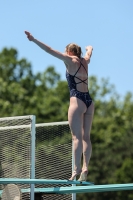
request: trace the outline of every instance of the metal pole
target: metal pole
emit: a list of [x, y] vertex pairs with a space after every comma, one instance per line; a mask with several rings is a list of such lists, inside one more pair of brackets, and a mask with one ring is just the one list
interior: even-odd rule
[[[34, 179], [35, 177], [35, 124], [36, 118], [33, 114], [33, 116], [31, 116], [31, 177], [29, 178]], [[30, 200], [34, 200], [34, 184], [31, 184], [31, 191]]]

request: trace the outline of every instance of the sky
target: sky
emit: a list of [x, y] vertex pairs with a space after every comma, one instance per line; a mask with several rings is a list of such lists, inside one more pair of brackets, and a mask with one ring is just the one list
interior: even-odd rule
[[26, 1], [22, 0], [0, 0], [0, 52], [4, 48], [15, 48], [18, 52], [18, 59], [26, 58], [27, 61], [31, 63], [32, 67], [33, 73], [42, 72], [46, 70], [48, 66], [54, 66], [56, 71], [61, 75], [61, 79], [65, 81], [65, 67], [62, 61], [48, 54], [32, 42], [28, 41], [24, 32], [26, 30], [30, 32], [34, 37], [56, 50], [64, 52], [66, 45], [72, 42], [76, 43], [82, 48], [83, 56], [85, 53], [85, 47], [89, 45], [93, 45], [93, 53], [89, 67], [89, 76], [96, 76], [100, 82], [101, 77], [102, 78], [108, 79], [111, 84], [115, 85], [116, 90], [121, 96], [125, 96], [129, 92], [133, 93], [133, 17], [133, 0], [65, 0], [30, 0]]

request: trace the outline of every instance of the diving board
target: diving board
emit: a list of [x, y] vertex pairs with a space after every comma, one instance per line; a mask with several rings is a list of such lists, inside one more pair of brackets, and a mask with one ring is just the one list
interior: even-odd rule
[[103, 192], [117, 191], [128, 190], [133, 190], [133, 184], [109, 184], [107, 185], [101, 185], [85, 186], [79, 186], [65, 187], [61, 187], [45, 188], [35, 188], [35, 192], [51, 193], [56, 194], [62, 194], [79, 193], [86, 193]]
[[[80, 193], [89, 193], [102, 192], [119, 191], [129, 190], [133, 190], [133, 183], [129, 184], [115, 184], [99, 185], [82, 186], [60, 187], [56, 187], [46, 188], [34, 188], [34, 192], [38, 193], [41, 192], [39, 193], [54, 194], [63, 194]], [[22, 193], [31, 192], [31, 189], [29, 188], [25, 189], [21, 189], [21, 191]], [[0, 196], [2, 192], [2, 190], [1, 189], [0, 192]]]
[[[52, 193], [64, 194], [73, 193], [83, 193], [100, 192], [119, 191], [124, 190], [133, 190], [133, 183], [123, 184], [116, 184], [98, 185], [93, 185], [93, 183], [89, 182], [71, 181], [67, 180], [63, 180], [45, 179], [24, 179], [4, 178], [0, 178], [0, 184], [8, 184], [12, 183], [17, 184], [84, 184], [84, 183], [88, 186], [78, 186], [64, 187], [60, 187], [42, 188], [34, 188], [34, 192]], [[24, 192], [30, 192], [30, 188], [28, 189], [21, 189], [23, 193]]]
[[67, 184], [65, 185], [76, 184], [91, 185], [95, 184], [91, 182], [82, 181], [81, 183], [81, 181], [77, 181], [63, 180], [47, 179], [27, 179], [11, 178], [0, 178], [0, 184], [14, 184], [12, 183], [17, 184]]

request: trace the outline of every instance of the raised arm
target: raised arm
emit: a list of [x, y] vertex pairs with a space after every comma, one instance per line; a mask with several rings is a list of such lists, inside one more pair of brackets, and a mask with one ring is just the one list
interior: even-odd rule
[[87, 46], [86, 49], [86, 53], [84, 57], [87, 62], [88, 65], [90, 63], [90, 59], [92, 54], [93, 48], [92, 46]]
[[59, 52], [53, 49], [47, 45], [36, 39], [31, 35], [32, 34], [27, 31], [25, 31], [25, 35], [26, 34], [28, 39], [36, 44], [45, 51], [53, 56], [58, 58], [58, 59], [62, 60], [66, 63], [70, 64], [72, 62], [72, 58], [66, 54], [64, 53]]

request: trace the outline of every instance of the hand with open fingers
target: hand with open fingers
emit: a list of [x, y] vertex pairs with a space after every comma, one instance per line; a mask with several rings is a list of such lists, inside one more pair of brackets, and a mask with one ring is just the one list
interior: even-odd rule
[[26, 34], [28, 39], [31, 41], [35, 40], [34, 39], [34, 38], [31, 34], [30, 32], [26, 31], [25, 30], [25, 34]]
[[86, 49], [86, 51], [92, 51], [93, 49], [93, 47], [91, 46], [87, 46]]

